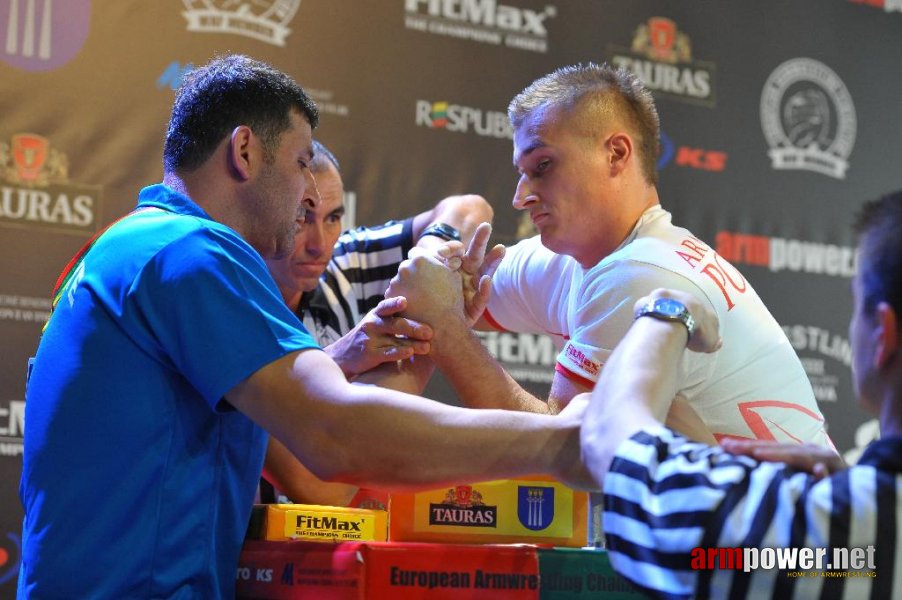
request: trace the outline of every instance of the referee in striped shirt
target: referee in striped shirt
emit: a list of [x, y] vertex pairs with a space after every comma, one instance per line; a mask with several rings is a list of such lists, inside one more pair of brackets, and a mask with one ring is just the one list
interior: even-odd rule
[[[493, 209], [483, 197], [472, 194], [449, 196], [427, 209], [406, 219], [389, 221], [385, 224], [342, 231], [342, 218], [346, 212], [344, 185], [338, 160], [324, 144], [313, 139], [314, 155], [309, 167], [316, 181], [316, 189], [308, 189], [306, 220], [296, 234], [294, 251], [286, 257], [265, 260], [287, 306], [294, 312], [324, 351], [335, 361], [349, 381], [387, 362], [393, 362], [429, 352], [430, 327], [403, 317], [404, 303], [398, 298], [385, 299], [384, 294], [401, 263], [413, 247], [432, 250], [452, 239], [469, 242], [479, 224], [493, 220]], [[271, 438], [267, 453], [260, 493], [261, 502], [274, 502], [284, 494], [296, 502], [345, 506], [354, 501], [357, 485], [320, 481], [277, 440]], [[434, 368], [420, 361], [416, 377], [396, 377], [390, 382], [381, 377], [380, 385], [398, 388], [401, 381], [407, 386], [400, 391], [420, 394]]]
[[[616, 350], [593, 393], [581, 433], [583, 457], [604, 492], [604, 527], [610, 559], [617, 571], [653, 597], [670, 598], [902, 598], [902, 385], [902, 191], [864, 205], [857, 222], [859, 259], [852, 285], [854, 304], [850, 328], [854, 385], [861, 406], [880, 419], [881, 439], [872, 443], [855, 466], [843, 468], [839, 458], [817, 448], [728, 441], [718, 448], [690, 442], [662, 425], [665, 414], [656, 409], [675, 394], [679, 360], [683, 350], [713, 352], [720, 344], [715, 317], [688, 295], [659, 289], [637, 304], [637, 320]], [[801, 555], [822, 557], [817, 563], [797, 561]]]

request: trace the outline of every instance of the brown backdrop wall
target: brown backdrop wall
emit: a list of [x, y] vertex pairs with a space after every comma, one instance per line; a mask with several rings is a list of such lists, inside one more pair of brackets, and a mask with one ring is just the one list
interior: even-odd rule
[[[49, 311], [49, 292], [62, 266], [95, 230], [132, 208], [139, 188], [161, 179], [161, 146], [174, 89], [185, 70], [221, 52], [241, 52], [263, 59], [294, 75], [319, 103], [324, 116], [317, 134], [342, 160], [352, 217], [361, 225], [412, 214], [451, 192], [474, 191], [484, 194], [496, 208], [496, 237], [507, 244], [532, 232], [509, 205], [515, 181], [505, 107], [512, 96], [536, 77], [566, 63], [609, 60], [636, 70], [655, 91], [664, 129], [664, 152], [659, 162], [661, 201], [676, 219], [737, 265], [765, 299], [803, 360], [837, 445], [852, 453], [872, 435], [873, 425], [852, 401], [847, 320], [851, 308], [848, 290], [854, 259], [848, 223], [860, 203], [901, 186], [902, 128], [902, 0], [691, 1], [535, 0], [261, 0], [242, 2], [231, 0], [0, 0], [0, 370], [0, 597], [14, 597], [22, 513], [16, 493], [21, 466], [25, 365]], [[547, 391], [555, 354], [548, 340], [531, 335], [491, 334], [484, 340], [522, 382], [538, 393]], [[428, 391], [436, 398], [454, 402], [440, 379]]]

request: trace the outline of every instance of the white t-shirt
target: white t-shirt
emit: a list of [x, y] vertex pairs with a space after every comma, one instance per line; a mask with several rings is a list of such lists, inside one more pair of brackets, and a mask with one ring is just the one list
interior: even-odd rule
[[511, 246], [493, 279], [493, 289], [488, 311], [489, 320], [509, 331], [550, 334], [560, 349], [556, 369], [563, 375], [592, 388], [606, 359], [634, 321], [634, 302], [659, 287], [682, 289], [708, 301], [720, 320], [723, 348], [714, 354], [686, 352], [681, 365], [683, 383], [680, 390], [718, 440], [726, 436], [812, 443], [832, 447], [806, 373], [780, 326], [739, 271], [684, 228], [673, 226], [670, 213], [657, 205], [647, 210], [622, 245], [595, 266], [585, 270], [570, 256], [558, 255], [544, 247], [537, 236]]

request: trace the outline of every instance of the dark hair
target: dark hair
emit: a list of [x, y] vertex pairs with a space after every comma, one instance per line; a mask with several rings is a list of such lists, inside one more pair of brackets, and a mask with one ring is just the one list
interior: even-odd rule
[[596, 101], [604, 114], [614, 115], [625, 120], [632, 129], [638, 143], [643, 176], [649, 184], [657, 184], [657, 162], [660, 144], [660, 121], [651, 93], [634, 74], [623, 68], [615, 68], [607, 63], [599, 64], [590, 62], [560, 68], [534, 81], [511, 101], [508, 108], [508, 115], [514, 129], [519, 127], [528, 116], [538, 109], [545, 107], [559, 107], [566, 111], [573, 110], [585, 97]]
[[211, 62], [188, 73], [177, 91], [164, 145], [164, 172], [193, 171], [207, 161], [220, 142], [238, 125], [249, 126], [261, 140], [268, 161], [272, 158], [279, 143], [281, 134], [291, 126], [290, 113], [293, 108], [301, 113], [313, 128], [318, 124], [318, 112], [316, 106], [299, 85], [287, 75], [264, 63], [239, 54], [213, 58]]
[[340, 166], [338, 160], [328, 148], [318, 140], [313, 140], [313, 144], [314, 157], [309, 169], [315, 173], [324, 171], [327, 167], [327, 162], [332, 164], [340, 175]]
[[897, 314], [902, 314], [902, 190], [886, 195], [877, 200], [869, 202], [862, 206], [856, 219], [854, 227], [858, 236], [859, 248], [857, 264], [864, 297], [860, 299], [867, 313], [871, 313], [879, 302], [885, 301], [890, 304]]

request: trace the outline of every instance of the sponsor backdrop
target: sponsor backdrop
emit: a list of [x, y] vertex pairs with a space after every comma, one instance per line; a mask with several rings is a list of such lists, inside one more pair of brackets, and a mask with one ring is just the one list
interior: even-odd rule
[[[654, 91], [663, 123], [663, 152], [659, 160], [661, 202], [684, 225], [734, 263], [760, 292], [801, 356], [839, 448], [851, 452], [873, 435], [874, 427], [851, 401], [847, 318], [850, 311], [849, 282], [855, 260], [848, 222], [861, 202], [901, 186], [902, 126], [902, 0], [691, 1], [535, 0], [166, 0], [0, 0], [0, 340], [0, 596], [12, 597], [18, 561], [21, 512], [17, 496], [22, 444], [25, 367], [48, 315], [50, 290], [62, 266], [95, 230], [131, 209], [138, 189], [161, 178], [161, 146], [174, 89], [186, 70], [220, 52], [240, 52], [264, 59], [295, 76], [318, 103], [323, 115], [318, 134], [341, 159], [348, 191], [349, 222], [372, 224], [417, 212], [448, 193], [482, 192], [496, 208], [496, 238], [508, 244], [532, 232], [509, 204], [515, 181], [505, 109], [512, 96], [535, 78], [565, 63], [607, 60], [635, 71]], [[531, 390], [546, 393], [556, 352], [549, 340], [531, 335], [487, 334], [483, 341]], [[429, 389], [436, 398], [454, 401], [440, 380]], [[739, 275], [722, 280], [724, 294], [744, 284]]]

